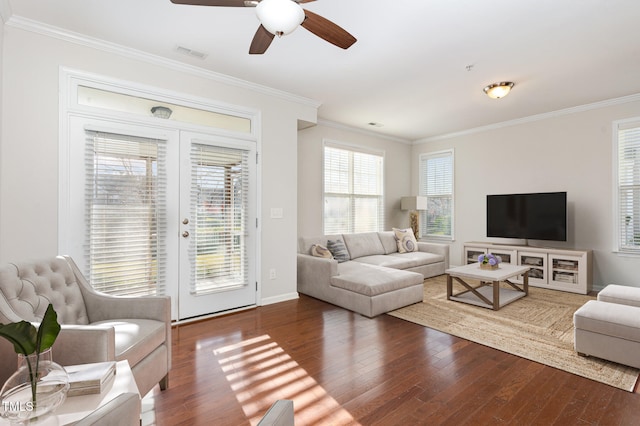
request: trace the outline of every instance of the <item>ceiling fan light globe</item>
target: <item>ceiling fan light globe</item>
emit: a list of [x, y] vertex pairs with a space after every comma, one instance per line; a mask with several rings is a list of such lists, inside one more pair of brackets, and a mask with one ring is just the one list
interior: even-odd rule
[[256, 13], [259, 20], [264, 27], [270, 32], [275, 35], [285, 35], [294, 31], [303, 21], [305, 17], [304, 11], [299, 4], [291, 0], [261, 0], [256, 7]]

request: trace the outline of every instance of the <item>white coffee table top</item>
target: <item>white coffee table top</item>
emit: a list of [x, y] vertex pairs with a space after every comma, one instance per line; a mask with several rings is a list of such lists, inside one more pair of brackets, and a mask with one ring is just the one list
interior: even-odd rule
[[515, 276], [523, 274], [529, 270], [530, 266], [521, 266], [504, 263], [500, 263], [498, 269], [490, 270], [481, 268], [479, 263], [474, 263], [447, 269], [445, 273], [455, 277], [468, 278], [489, 281], [503, 281]]

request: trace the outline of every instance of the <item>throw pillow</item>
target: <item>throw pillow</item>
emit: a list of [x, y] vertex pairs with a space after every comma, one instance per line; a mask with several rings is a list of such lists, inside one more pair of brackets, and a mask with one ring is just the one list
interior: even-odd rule
[[312, 256], [324, 258], [332, 259], [333, 257], [332, 253], [324, 246], [320, 244], [313, 244], [311, 247], [310, 251]]
[[327, 240], [327, 247], [333, 256], [339, 263], [348, 261], [350, 260], [350, 256], [343, 241], [339, 240]]
[[399, 253], [413, 252], [418, 250], [418, 244], [412, 229], [410, 228], [405, 229], [401, 229], [393, 228], [394, 235], [396, 239]]

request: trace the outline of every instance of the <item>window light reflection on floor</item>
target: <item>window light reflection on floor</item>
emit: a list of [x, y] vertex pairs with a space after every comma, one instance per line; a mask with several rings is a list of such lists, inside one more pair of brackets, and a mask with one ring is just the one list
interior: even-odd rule
[[300, 424], [358, 424], [348, 412], [336, 401], [267, 334], [213, 350], [229, 383], [251, 424], [256, 424], [272, 403], [279, 399], [290, 399], [294, 401], [296, 420], [301, 419]]

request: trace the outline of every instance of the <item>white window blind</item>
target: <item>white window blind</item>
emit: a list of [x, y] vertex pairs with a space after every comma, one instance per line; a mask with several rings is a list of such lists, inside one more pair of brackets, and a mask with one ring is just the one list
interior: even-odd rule
[[247, 234], [248, 216], [247, 212], [249, 188], [249, 151], [238, 149], [196, 144], [194, 142], [191, 153], [193, 187], [191, 194], [191, 210], [195, 221], [191, 237], [190, 256], [195, 269], [192, 271], [191, 294], [205, 294], [249, 285], [249, 261], [245, 239]]
[[617, 190], [616, 239], [618, 243], [618, 251], [640, 254], [640, 120], [633, 122], [617, 123]]
[[421, 234], [429, 238], [440, 238], [449, 240], [453, 239], [453, 213], [454, 189], [453, 150], [443, 151], [443, 152], [424, 154], [420, 156], [420, 183], [419, 194], [427, 197], [427, 210], [421, 212]]
[[164, 294], [166, 254], [164, 249], [166, 237], [166, 203], [165, 142], [158, 140], [122, 135], [87, 131], [86, 167], [87, 175], [86, 198], [88, 217], [85, 247], [88, 261], [90, 283], [98, 290], [106, 293], [120, 295], [153, 295]]
[[332, 234], [377, 231], [383, 230], [384, 224], [384, 181], [383, 177], [384, 161], [383, 155], [365, 152], [346, 147], [325, 144], [324, 149], [324, 234]]

